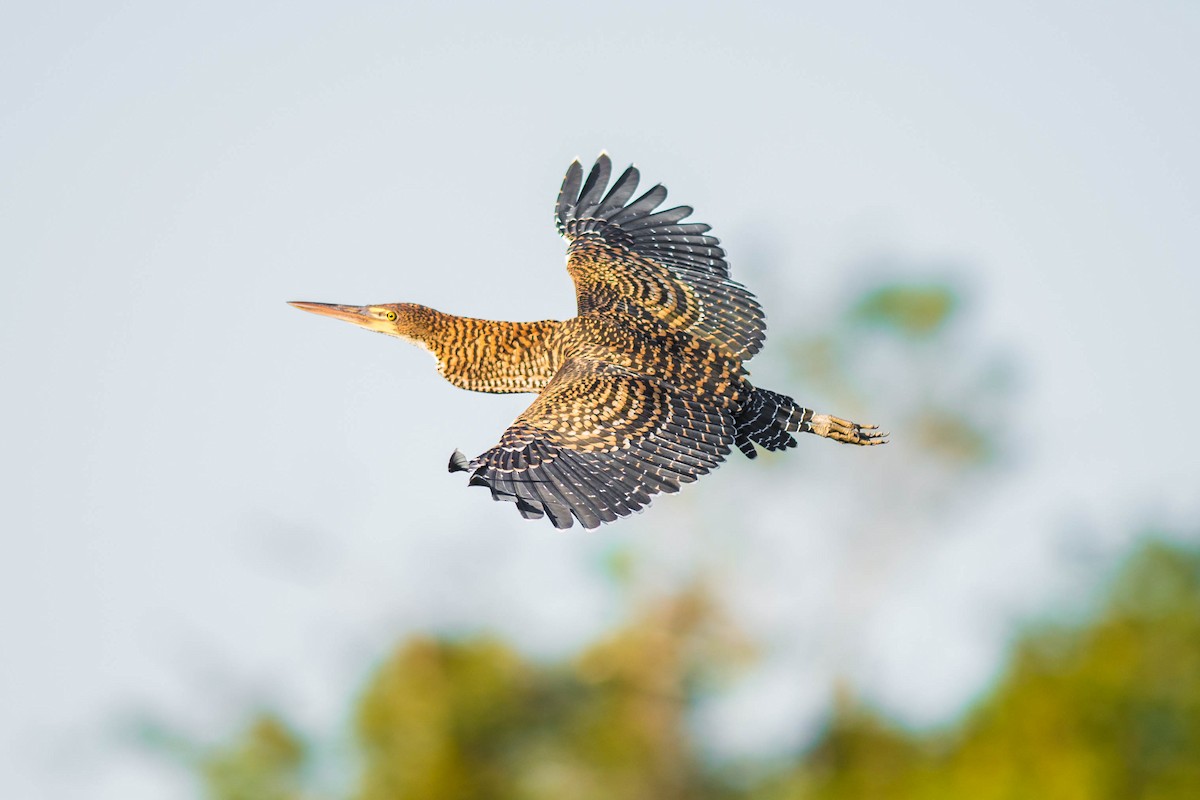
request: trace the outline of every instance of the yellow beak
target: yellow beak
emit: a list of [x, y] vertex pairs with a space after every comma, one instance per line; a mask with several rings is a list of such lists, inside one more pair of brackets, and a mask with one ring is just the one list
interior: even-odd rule
[[395, 324], [371, 312], [371, 307], [361, 307], [345, 305], [295, 301], [290, 301], [289, 305], [308, 312], [352, 323], [358, 326], [382, 333], [395, 334]]

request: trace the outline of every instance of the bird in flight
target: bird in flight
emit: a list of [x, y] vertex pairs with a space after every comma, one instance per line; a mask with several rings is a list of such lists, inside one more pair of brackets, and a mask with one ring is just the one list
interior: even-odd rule
[[579, 160], [569, 166], [555, 206], [556, 229], [568, 241], [566, 265], [576, 289], [578, 315], [565, 321], [508, 322], [461, 317], [411, 303], [356, 306], [292, 301], [299, 309], [345, 321], [421, 345], [437, 356], [439, 373], [456, 387], [484, 393], [537, 393], [537, 398], [502, 434], [499, 443], [472, 460], [456, 450], [449, 459], [450, 472], [469, 472], [469, 485], [487, 487], [495, 500], [511, 501], [525, 519], [548, 518], [556, 528], [597, 527], [644, 508], [658, 492], [672, 493], [718, 466], [734, 447], [754, 459], [757, 446], [773, 451], [796, 446], [795, 431], [856, 445], [877, 445], [888, 441], [875, 425], [859, 424], [801, 407], [792, 398], [751, 385], [744, 364], [760, 350], [765, 340], [764, 313], [752, 292], [730, 278], [725, 253], [706, 224], [684, 221], [694, 210], [686, 205], [660, 210], [668, 191], [658, 184], [634, 199], [640, 172], [631, 165], [608, 187], [613, 165], [602, 153], [585, 179]]

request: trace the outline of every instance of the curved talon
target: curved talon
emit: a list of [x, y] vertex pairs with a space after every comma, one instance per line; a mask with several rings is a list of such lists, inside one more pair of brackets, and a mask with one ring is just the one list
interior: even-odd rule
[[888, 432], [879, 431], [877, 425], [869, 424], [851, 424], [846, 438], [832, 437], [837, 440], [862, 446], [871, 446], [887, 443]]
[[868, 445], [874, 445], [887, 444], [890, 432], [881, 432], [875, 431], [867, 434], [861, 444]]

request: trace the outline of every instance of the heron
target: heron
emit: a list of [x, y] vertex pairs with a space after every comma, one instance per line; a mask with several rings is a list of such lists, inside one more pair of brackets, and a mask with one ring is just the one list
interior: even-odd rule
[[436, 357], [440, 375], [457, 387], [476, 392], [537, 394], [535, 401], [502, 433], [498, 444], [472, 459], [455, 449], [449, 460], [449, 471], [469, 473], [468, 485], [488, 487], [494, 499], [511, 502], [525, 519], [548, 518], [555, 528], [594, 528], [645, 508], [657, 493], [672, 493], [718, 466], [734, 448], [753, 460], [759, 447], [772, 452], [797, 446], [793, 433], [806, 433], [861, 447], [885, 444], [889, 436], [875, 425], [857, 423], [802, 407], [791, 397], [751, 385], [745, 363], [762, 349], [766, 331], [762, 306], [746, 287], [731, 278], [726, 254], [709, 225], [688, 220], [694, 209], [683, 205], [660, 210], [668, 191], [659, 183], [634, 199], [641, 174], [631, 165], [610, 186], [612, 160], [602, 152], [585, 178], [578, 159], [569, 166], [555, 205], [555, 226], [567, 242], [566, 267], [576, 289], [577, 315], [571, 319], [512, 322], [462, 317], [409, 302], [361, 306], [293, 301], [291, 306], [421, 345]]

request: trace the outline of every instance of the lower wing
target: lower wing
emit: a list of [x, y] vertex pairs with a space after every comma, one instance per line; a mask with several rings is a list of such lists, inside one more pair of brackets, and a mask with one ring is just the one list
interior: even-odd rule
[[526, 519], [547, 516], [556, 528], [570, 528], [576, 518], [587, 529], [642, 509], [659, 492], [673, 492], [717, 466], [729, 452], [734, 439], [735, 421], [730, 411], [698, 400], [690, 393], [659, 380], [603, 362], [574, 359], [566, 363], [534, 403], [504, 432], [499, 444], [471, 461], [457, 451], [451, 460], [450, 470], [471, 472], [470, 484], [487, 486], [495, 499], [513, 502]]

